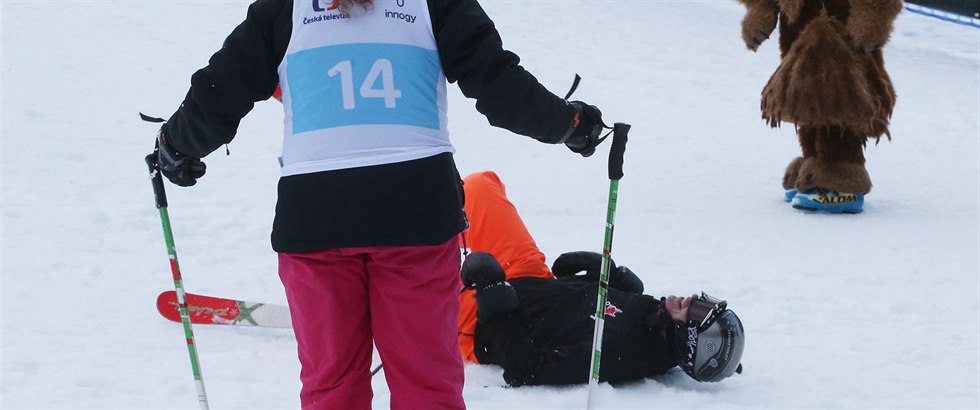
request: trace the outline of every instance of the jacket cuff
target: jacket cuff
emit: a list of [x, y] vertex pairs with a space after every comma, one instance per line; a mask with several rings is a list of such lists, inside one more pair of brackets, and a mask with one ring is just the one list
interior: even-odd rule
[[577, 127], [574, 121], [575, 116], [580, 116], [582, 112], [581, 106], [574, 104], [569, 104], [574, 110], [573, 120], [570, 123], [569, 129], [565, 133], [556, 144], [562, 144], [569, 140], [575, 131]]

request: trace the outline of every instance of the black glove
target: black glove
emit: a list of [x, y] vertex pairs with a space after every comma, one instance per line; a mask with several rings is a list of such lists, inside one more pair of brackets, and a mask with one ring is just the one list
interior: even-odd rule
[[576, 112], [577, 124], [565, 144], [570, 150], [585, 157], [591, 156], [595, 152], [595, 148], [605, 139], [600, 137], [603, 129], [609, 127], [603, 124], [601, 111], [596, 107], [580, 101], [572, 101], [570, 104], [575, 108]]
[[[574, 252], [568, 252], [561, 255], [555, 260], [552, 266], [552, 273], [558, 278], [573, 276], [578, 274], [584, 271], [585, 273], [582, 279], [590, 281], [597, 281], [601, 271], [602, 255], [596, 252], [586, 251], [578, 251]], [[615, 262], [611, 260], [611, 268], [615, 267]]]
[[638, 294], [642, 294], [644, 290], [644, 286], [642, 280], [626, 266], [619, 266], [619, 267], [611, 270], [609, 286], [628, 293]]
[[467, 256], [461, 268], [461, 279], [465, 287], [469, 289], [476, 289], [477, 317], [480, 322], [485, 322], [505, 313], [515, 310], [519, 305], [517, 293], [505, 280], [505, 272], [499, 263], [491, 254], [484, 252], [474, 252]]
[[[556, 259], [552, 267], [552, 272], [557, 278], [573, 276], [585, 270], [585, 274], [580, 276], [585, 281], [598, 281], [601, 272], [602, 260], [602, 255], [596, 252], [583, 251], [563, 253]], [[642, 294], [644, 287], [642, 281], [628, 268], [624, 266], [617, 267], [614, 260], [610, 259], [610, 267], [609, 286], [624, 292], [636, 294]]]
[[499, 263], [490, 253], [484, 252], [473, 252], [467, 256], [461, 267], [461, 280], [464, 286], [468, 289], [480, 289], [505, 281], [505, 273], [502, 267]]
[[198, 179], [202, 177], [206, 171], [206, 166], [199, 158], [183, 154], [179, 152], [167, 143], [165, 136], [165, 129], [161, 128], [154, 151], [157, 155], [157, 160], [159, 171], [173, 183], [179, 186], [186, 187], [195, 185]]

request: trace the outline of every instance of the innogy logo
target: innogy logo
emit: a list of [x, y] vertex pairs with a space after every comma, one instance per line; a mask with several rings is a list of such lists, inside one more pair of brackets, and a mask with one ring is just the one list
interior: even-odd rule
[[339, 5], [339, 0], [332, 0], [331, 4], [328, 8], [324, 9], [322, 5], [325, 1], [329, 1], [331, 0], [312, 0], [313, 4], [313, 10], [317, 12], [330, 11], [338, 9]]

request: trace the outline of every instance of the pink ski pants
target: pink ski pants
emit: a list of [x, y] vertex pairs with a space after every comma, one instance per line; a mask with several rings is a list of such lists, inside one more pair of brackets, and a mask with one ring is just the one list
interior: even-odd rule
[[384, 365], [383, 374], [391, 392], [391, 409], [465, 409], [462, 394], [464, 376], [457, 335], [460, 252], [457, 238], [442, 245], [414, 247], [379, 247], [345, 248], [307, 253], [279, 253], [279, 270], [289, 305], [301, 364], [301, 403], [303, 409], [338, 409], [351, 410], [370, 409], [373, 395], [371, 385], [372, 339]]

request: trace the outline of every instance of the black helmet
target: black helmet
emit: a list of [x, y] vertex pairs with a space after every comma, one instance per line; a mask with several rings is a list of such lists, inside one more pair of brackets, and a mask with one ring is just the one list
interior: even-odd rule
[[736, 373], [741, 373], [742, 368], [740, 362], [744, 347], [744, 330], [741, 322], [735, 313], [727, 309], [727, 302], [708, 296], [702, 292], [700, 297], [692, 301], [688, 309], [687, 323], [675, 322], [675, 328], [682, 369], [691, 377], [701, 382], [717, 382]]

